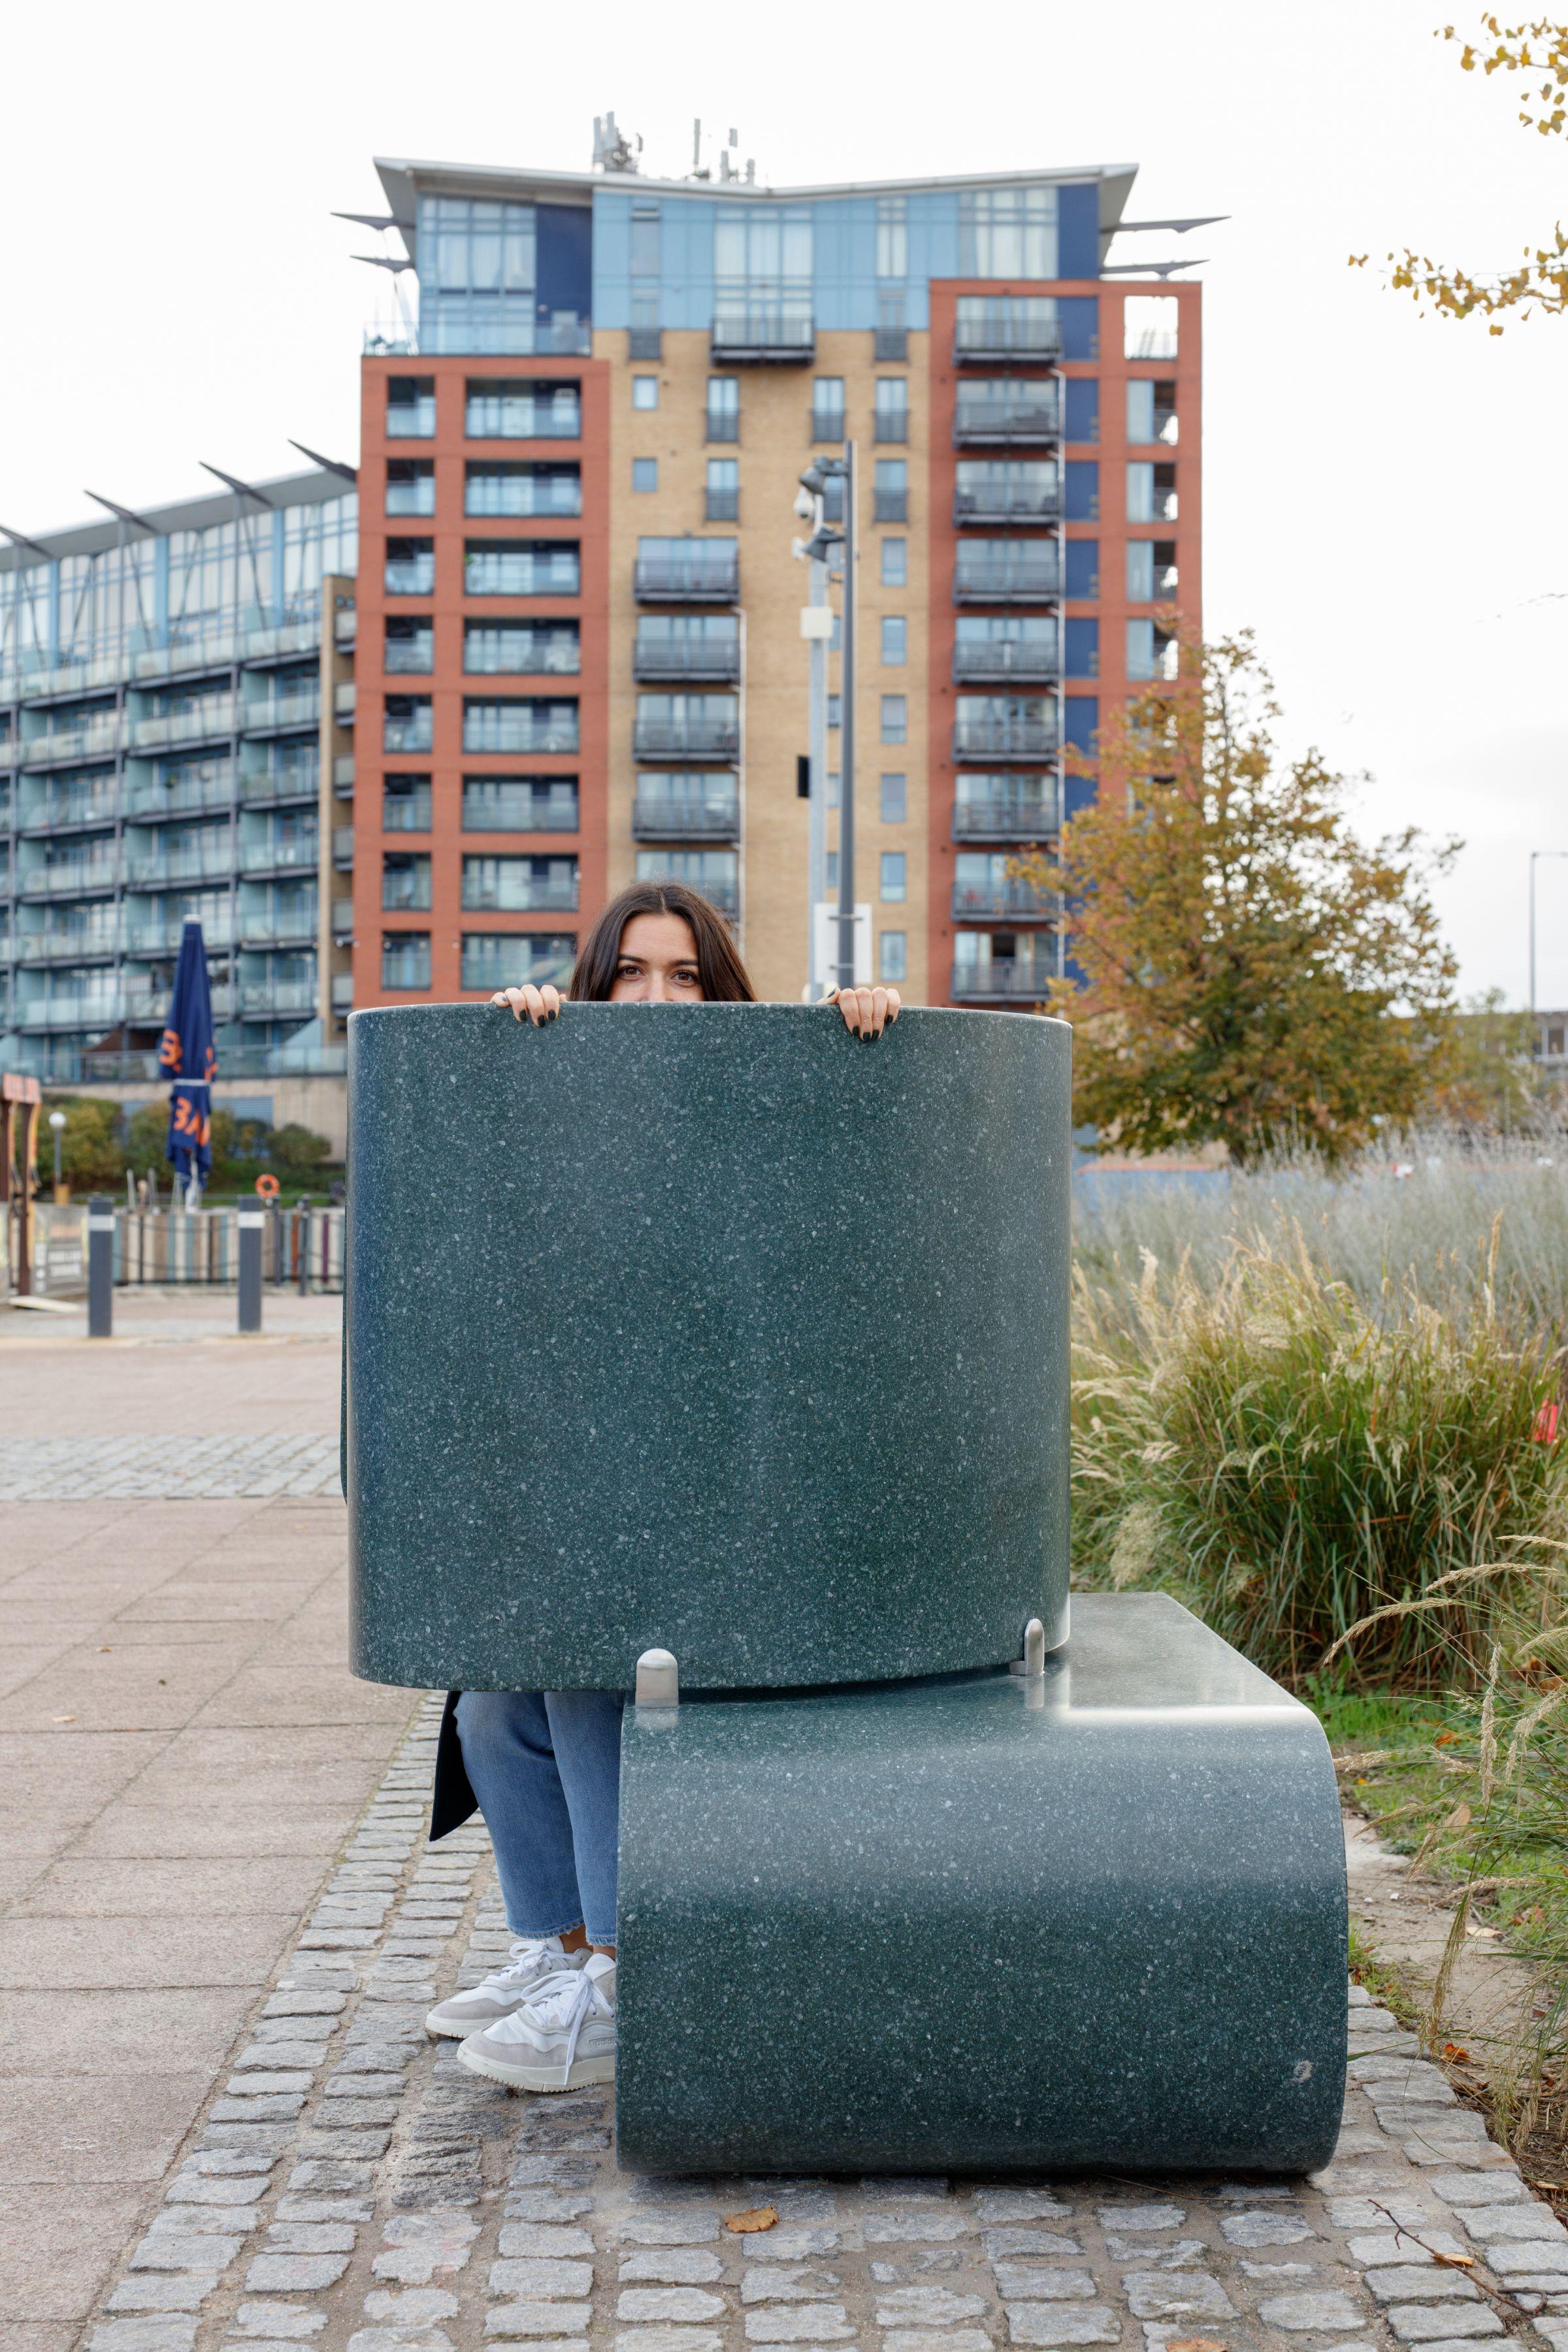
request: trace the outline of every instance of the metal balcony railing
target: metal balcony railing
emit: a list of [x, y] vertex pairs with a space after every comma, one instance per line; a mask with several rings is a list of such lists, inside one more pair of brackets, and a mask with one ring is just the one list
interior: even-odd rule
[[723, 639], [692, 637], [675, 640], [654, 640], [638, 636], [634, 645], [634, 677], [641, 682], [687, 678], [699, 681], [738, 681], [740, 675], [740, 647], [738, 635]]
[[319, 689], [313, 687], [305, 692], [271, 697], [246, 706], [243, 710], [242, 728], [246, 734], [258, 734], [319, 723], [321, 707]]
[[953, 439], [958, 446], [1022, 446], [1054, 443], [1062, 437], [1061, 415], [1053, 387], [1021, 384], [1005, 397], [991, 395], [980, 397], [960, 387], [954, 411]]
[[23, 1030], [105, 1029], [116, 1024], [122, 1017], [118, 994], [100, 997], [58, 998], [22, 1001], [16, 1008], [16, 1025]]
[[1016, 524], [1021, 525], [1046, 525], [1057, 520], [1061, 508], [1060, 486], [1039, 487], [1019, 483], [993, 482], [972, 486], [958, 485], [954, 490], [953, 520], [962, 525]]
[[954, 919], [968, 920], [996, 919], [1037, 922], [1053, 919], [1056, 910], [1054, 900], [1025, 880], [1009, 878], [996, 886], [968, 886], [955, 882], [952, 895], [952, 913]]
[[1058, 748], [1059, 731], [1055, 719], [960, 719], [954, 724], [952, 742], [953, 756], [960, 761], [980, 759], [1025, 760], [1052, 757]]
[[270, 908], [250, 913], [242, 908], [238, 916], [237, 931], [241, 945], [313, 944], [317, 932], [317, 912], [313, 902], [298, 910]]
[[635, 594], [643, 601], [734, 603], [738, 599], [740, 584], [738, 553], [719, 562], [689, 562], [682, 559], [638, 558], [635, 567]]
[[959, 1003], [1040, 1003], [1045, 999], [1056, 976], [1054, 963], [1033, 960], [1018, 961], [994, 959], [984, 963], [953, 965], [950, 994]]
[[639, 714], [634, 725], [634, 752], [640, 758], [670, 759], [678, 758], [731, 759], [740, 750], [739, 719], [727, 716], [721, 719], [689, 718], [682, 719], [647, 719]]
[[337, 945], [352, 944], [354, 929], [353, 906], [352, 900], [333, 900], [331, 908], [331, 933], [333, 943]]
[[51, 803], [48, 799], [37, 813], [24, 819], [22, 832], [30, 834], [112, 823], [120, 809], [119, 796], [112, 788]]
[[808, 362], [815, 354], [815, 320], [790, 309], [765, 305], [741, 309], [721, 309], [716, 313], [711, 329], [710, 353], [714, 362]]
[[354, 754], [349, 753], [334, 756], [332, 762], [332, 783], [335, 795], [342, 798], [352, 798], [354, 785]]
[[873, 329], [873, 359], [875, 362], [902, 362], [908, 360], [908, 328], [881, 326]]
[[279, 1015], [316, 1012], [318, 992], [315, 982], [297, 980], [281, 980], [276, 982], [241, 982], [239, 991], [241, 1013], [253, 1017], [272, 1014]]
[[[149, 956], [178, 953], [183, 935], [183, 919], [132, 921], [126, 931], [125, 950], [132, 955]], [[208, 949], [231, 947], [235, 929], [227, 908], [202, 918], [204, 942]]]
[[955, 321], [953, 356], [958, 362], [984, 362], [1016, 359], [1048, 363], [1059, 360], [1064, 350], [1060, 320], [1016, 316], [998, 310], [980, 318], [961, 318]]
[[434, 592], [434, 555], [413, 560], [387, 560], [384, 569], [384, 592], [390, 595], [429, 595]]
[[702, 840], [733, 842], [740, 837], [738, 788], [731, 784], [707, 793], [675, 795], [652, 791], [645, 784], [639, 785], [634, 803], [632, 834], [637, 840]]
[[335, 1013], [348, 1013], [353, 1007], [353, 985], [352, 973], [336, 973], [331, 977], [331, 1009]]
[[733, 522], [739, 520], [740, 493], [738, 488], [708, 488], [705, 492], [704, 520], [709, 522]]
[[1055, 546], [1020, 544], [1000, 560], [989, 550], [961, 543], [957, 550], [953, 579], [953, 599], [959, 603], [1047, 603], [1058, 601], [1062, 593], [1059, 557]]
[[424, 755], [433, 751], [433, 724], [431, 712], [426, 711], [412, 719], [384, 716], [382, 748], [386, 751], [403, 755]]
[[173, 784], [132, 782], [127, 789], [126, 814], [132, 820], [157, 820], [228, 810], [233, 797], [232, 772], [226, 762], [219, 772], [211, 777], [182, 776]]
[[895, 411], [879, 411], [875, 414], [873, 425], [873, 443], [889, 445], [907, 444], [909, 437], [909, 413], [907, 407]]
[[470, 876], [465, 877], [461, 904], [464, 911], [527, 912], [574, 912], [578, 905], [578, 884], [575, 873], [564, 877], [531, 877], [524, 883], [521, 898], [502, 899], [500, 886], [489, 886]]
[[808, 436], [813, 442], [841, 443], [846, 437], [846, 409], [840, 404], [826, 405], [813, 404], [808, 412]]
[[1028, 787], [1013, 792], [993, 793], [955, 802], [952, 821], [952, 837], [959, 841], [1008, 840], [1026, 843], [1054, 835], [1060, 827], [1059, 793], [1053, 778], [1038, 790]]
[[575, 753], [581, 747], [575, 705], [570, 718], [535, 720], [532, 724], [515, 720], [505, 728], [475, 724], [470, 717], [464, 724], [463, 751], [471, 755], [554, 756]]
[[983, 682], [1008, 678], [1031, 682], [1047, 681], [1058, 677], [1061, 668], [1060, 645], [1054, 639], [1043, 642], [1031, 640], [967, 641], [955, 641], [952, 675], [955, 682]]
[[334, 869], [341, 871], [348, 871], [353, 869], [354, 845], [353, 825], [343, 825], [333, 827], [331, 840], [331, 855]]
[[77, 727], [59, 727], [21, 741], [19, 747], [21, 764], [32, 767], [113, 753], [121, 740], [122, 720], [117, 713]]
[[220, 847], [173, 854], [132, 855], [127, 863], [127, 882], [132, 888], [168, 887], [210, 881], [228, 881], [232, 869], [232, 861], [226, 835]]
[[873, 521], [877, 523], [902, 523], [908, 520], [908, 490], [877, 488], [873, 494]]
[[738, 411], [717, 411], [710, 409], [705, 412], [705, 440], [709, 443], [738, 443], [740, 438], [740, 422]]

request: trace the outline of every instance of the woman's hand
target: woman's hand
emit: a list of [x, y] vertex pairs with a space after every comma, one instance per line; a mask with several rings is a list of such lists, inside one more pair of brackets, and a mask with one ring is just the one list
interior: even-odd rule
[[832, 989], [824, 1002], [837, 1006], [851, 1034], [868, 1043], [880, 1038], [886, 1026], [889, 1026], [898, 1019], [901, 1002], [898, 989], [865, 986], [843, 991]]
[[521, 1021], [525, 1017], [536, 1027], [558, 1018], [562, 999], [555, 986], [547, 982], [542, 988], [526, 983], [497, 992], [489, 1001], [493, 1005], [509, 1007], [516, 1020]]

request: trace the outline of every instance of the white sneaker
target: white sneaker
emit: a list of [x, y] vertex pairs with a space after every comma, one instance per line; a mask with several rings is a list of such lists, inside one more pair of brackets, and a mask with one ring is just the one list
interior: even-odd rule
[[472, 1988], [458, 1992], [428, 2011], [426, 2021], [426, 2031], [436, 2036], [467, 2037], [510, 2015], [535, 1989], [551, 1977], [580, 1969], [588, 1956], [586, 1949], [566, 1953], [558, 1936], [542, 1939], [522, 1939], [512, 1944], [507, 1963]]
[[561, 2092], [614, 2080], [616, 2042], [616, 1962], [606, 1954], [594, 1952], [581, 1969], [564, 1971], [542, 1982], [507, 2017], [465, 2040], [457, 2055], [468, 2069], [513, 2087], [538, 2092]]

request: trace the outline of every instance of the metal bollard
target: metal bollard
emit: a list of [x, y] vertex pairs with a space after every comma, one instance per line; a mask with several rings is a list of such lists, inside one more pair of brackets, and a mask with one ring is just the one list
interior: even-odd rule
[[259, 1333], [262, 1328], [263, 1282], [262, 1275], [263, 1244], [266, 1212], [259, 1207], [253, 1210], [240, 1209], [237, 1213], [237, 1254], [238, 1332]]
[[310, 1273], [309, 1255], [310, 1234], [310, 1204], [309, 1197], [300, 1199], [297, 1211], [298, 1267], [298, 1287], [300, 1297], [308, 1295], [310, 1286]]
[[112, 1199], [97, 1192], [89, 1197], [88, 1219], [88, 1336], [91, 1339], [112, 1337], [112, 1291], [115, 1221]]

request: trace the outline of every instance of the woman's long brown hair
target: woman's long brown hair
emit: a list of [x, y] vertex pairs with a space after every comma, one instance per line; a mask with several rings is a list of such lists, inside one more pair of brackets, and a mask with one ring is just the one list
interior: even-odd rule
[[639, 915], [671, 915], [686, 921], [693, 934], [702, 998], [710, 1002], [757, 1002], [755, 992], [725, 920], [709, 901], [679, 882], [645, 882], [630, 886], [611, 901], [593, 925], [578, 955], [567, 995], [570, 1000], [605, 1003], [610, 999], [620, 955], [622, 936], [628, 922]]

